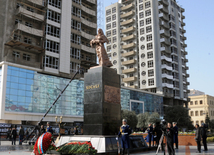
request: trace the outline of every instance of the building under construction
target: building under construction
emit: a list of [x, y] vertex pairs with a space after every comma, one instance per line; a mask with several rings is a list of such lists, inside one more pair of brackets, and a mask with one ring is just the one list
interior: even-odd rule
[[[8, 122], [20, 124], [23, 121], [31, 121], [40, 119], [40, 113], [44, 113], [69, 78], [71, 78], [80, 67], [84, 69], [75, 78], [82, 78], [84, 73], [92, 66], [96, 66], [96, 53], [95, 48], [90, 48], [90, 40], [93, 39], [97, 32], [97, 0], [0, 0], [0, 68], [1, 72], [0, 79], [0, 123]], [[74, 116], [73, 120], [82, 121], [83, 100], [81, 96], [83, 92], [79, 92], [72, 87], [68, 90], [70, 98], [65, 97], [60, 100], [57, 108], [50, 114], [62, 115], [66, 115], [63, 121], [72, 121], [70, 115]], [[56, 116], [52, 117], [48, 117], [47, 121], [54, 121]], [[77, 82], [74, 88], [82, 87], [82, 84]], [[37, 113], [35, 117], [31, 118], [32, 113]], [[28, 111], [28, 114], [21, 114]]]

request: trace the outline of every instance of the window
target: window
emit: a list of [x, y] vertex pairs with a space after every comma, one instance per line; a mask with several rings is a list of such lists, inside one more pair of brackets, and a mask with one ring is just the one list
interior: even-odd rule
[[60, 43], [49, 40], [46, 40], [45, 43], [45, 49], [51, 52], [58, 53], [59, 53], [59, 44]]
[[144, 26], [144, 20], [141, 20], [140, 23], [140, 27], [143, 26]]
[[195, 116], [198, 116], [198, 111], [195, 111]]
[[140, 31], [140, 35], [143, 35], [144, 33], [144, 28], [141, 28]]
[[145, 10], [146, 17], [151, 15], [151, 10], [150, 9], [146, 11]]
[[80, 5], [81, 5], [81, 0], [71, 0], [74, 2]]
[[111, 16], [110, 16], [106, 18], [106, 22], [110, 22], [111, 20]]
[[192, 110], [190, 113], [190, 116], [194, 116], [194, 112]]
[[200, 104], [203, 104], [203, 102], [204, 101], [200, 100]]
[[115, 52], [114, 51], [113, 56], [116, 56], [118, 54]]
[[71, 28], [76, 30], [81, 31], [81, 22], [79, 22], [75, 20], [72, 19], [71, 22]]
[[147, 46], [147, 50], [149, 50], [153, 48], [153, 44], [152, 43], [148, 43]]
[[80, 60], [78, 59], [80, 59], [80, 55], [81, 51], [82, 50], [78, 49], [71, 47], [70, 50], [70, 57], [76, 59]]
[[23, 7], [23, 5], [19, 3], [17, 3], [17, 8], [22, 7]]
[[107, 52], [111, 52], [111, 46], [107, 46]]
[[113, 22], [112, 24], [112, 28], [115, 28], [116, 26], [116, 22]]
[[23, 59], [27, 61], [30, 61], [30, 55], [26, 54], [23, 54]]
[[148, 68], [153, 67], [153, 60], [149, 61], [148, 62]]
[[20, 53], [16, 51], [13, 51], [13, 56], [16, 58], [20, 58]]
[[143, 4], [140, 4], [139, 7], [139, 11], [143, 10]]
[[51, 68], [58, 69], [58, 58], [53, 57], [49, 56], [46, 55], [44, 58], [44, 66], [47, 67]]
[[116, 29], [115, 29], [112, 31], [113, 35], [116, 35]]
[[88, 61], [91, 61], [91, 56], [86, 56], [86, 60]]
[[113, 42], [114, 44], [117, 40], [117, 38], [115, 37], [113, 37]]
[[116, 65], [117, 63], [116, 59], [115, 61], [114, 59], [113, 64]]
[[146, 26], [146, 33], [152, 32], [152, 26], [148, 26], [147, 28]]
[[80, 18], [81, 18], [81, 9], [80, 9], [76, 7], [72, 6], [72, 15], [76, 16]]
[[142, 85], [145, 85], [146, 83], [146, 81], [144, 79], [142, 82]]
[[142, 3], [143, 1], [144, 0], [139, 0], [139, 3]]
[[147, 56], [148, 59], [153, 58], [153, 52], [149, 52], [148, 51]]
[[59, 38], [60, 36], [60, 28], [55, 27], [51, 25], [47, 24], [46, 27], [46, 36], [47, 34], [53, 36], [54, 36]]
[[70, 62], [70, 70], [71, 72], [75, 72], [80, 68], [80, 64], [74, 62]]
[[81, 44], [81, 36], [80, 36], [76, 34], [71, 33], [71, 42], [79, 45]]
[[140, 19], [144, 17], [144, 12], [140, 12], [142, 13], [139, 13], [139, 17]]
[[148, 77], [150, 77], [154, 76], [154, 70], [152, 69], [153, 70], [148, 70]]
[[116, 7], [112, 8], [112, 13], [115, 13], [116, 11]]
[[144, 50], [145, 48], [144, 44], [143, 46], [142, 44], [141, 49]]
[[54, 21], [58, 23], [60, 23], [60, 21], [61, 15], [58, 13], [54, 11], [48, 9], [47, 12], [47, 19]]
[[200, 111], [200, 116], [203, 116], [203, 111]]
[[145, 58], [145, 54], [143, 52], [141, 55], [141, 58]]
[[195, 101], [195, 105], [198, 105], [198, 101]]
[[145, 8], [149, 8], [151, 6], [150, 2], [146, 2], [145, 4]]
[[32, 24], [28, 22], [25, 22], [25, 25], [32, 28]]
[[109, 43], [106, 44], [111, 44], [111, 38], [108, 38]]
[[19, 19], [16, 19], [15, 22], [15, 24], [20, 23], [23, 21]]
[[32, 42], [31, 38], [25, 37], [24, 38], [24, 42], [29, 44], [33, 43]]
[[140, 74], [143, 76], [147, 75], [146, 74], [146, 72], [144, 71]]
[[117, 46], [115, 43], [113, 46], [113, 48], [114, 50]]
[[31, 12], [34, 12], [34, 9], [28, 6], [27, 7], [26, 9]]
[[196, 124], [199, 124], [199, 121], [196, 121]]
[[106, 16], [110, 15], [111, 13], [111, 9], [107, 9], [109, 10], [106, 10]]
[[107, 31], [106, 34], [107, 37], [110, 37], [111, 35], [111, 31]]
[[15, 40], [19, 40], [20, 41], [21, 40], [21, 36], [16, 34], [14, 34], [13, 39]]
[[48, 0], [48, 4], [58, 8], [60, 9], [61, 7], [61, 0]]
[[107, 24], [106, 27], [107, 30], [111, 29], [111, 24]]
[[190, 101], [190, 105], [193, 105], [193, 101]]
[[147, 40], [148, 41], [152, 41], [152, 34], [146, 36]]
[[148, 80], [149, 86], [153, 86], [154, 84], [154, 79], [150, 79]]
[[142, 62], [141, 65], [143, 67], [145, 67], [146, 63], [145, 65], [145, 62]]
[[146, 21], [146, 25], [151, 24], [151, 18], [147, 18]]
[[113, 15], [112, 16], [112, 20], [116, 20], [116, 14], [115, 14]]

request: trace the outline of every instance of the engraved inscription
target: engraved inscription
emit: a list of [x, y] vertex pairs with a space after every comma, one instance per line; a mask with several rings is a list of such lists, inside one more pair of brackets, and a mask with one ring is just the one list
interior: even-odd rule
[[86, 90], [95, 89], [99, 88], [100, 86], [101, 85], [98, 84], [94, 85], [86, 86]]
[[115, 103], [120, 104], [120, 97], [121, 99], [120, 94], [120, 88], [118, 88], [110, 86], [105, 85], [104, 88], [104, 92], [105, 90], [104, 96], [105, 102], [111, 103]]

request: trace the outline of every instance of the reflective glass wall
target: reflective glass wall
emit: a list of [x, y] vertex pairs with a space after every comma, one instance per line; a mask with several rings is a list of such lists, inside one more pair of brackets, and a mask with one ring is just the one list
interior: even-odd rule
[[[8, 66], [7, 76], [6, 93], [6, 101], [5, 110], [8, 111], [22, 112], [39, 113], [45, 113], [57, 97], [61, 90], [63, 90], [66, 85], [69, 81], [69, 79], [61, 78], [59, 77], [46, 75], [38, 73], [35, 71], [14, 67]], [[50, 114], [78, 115], [83, 116], [83, 107], [84, 85], [84, 81], [75, 80], [71, 82], [71, 83], [64, 93], [60, 98], [53, 108], [51, 109]]]

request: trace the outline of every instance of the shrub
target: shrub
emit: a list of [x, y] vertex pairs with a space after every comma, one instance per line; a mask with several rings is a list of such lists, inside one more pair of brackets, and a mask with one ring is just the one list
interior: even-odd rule
[[207, 142], [214, 142], [214, 137], [208, 137], [207, 140]]

